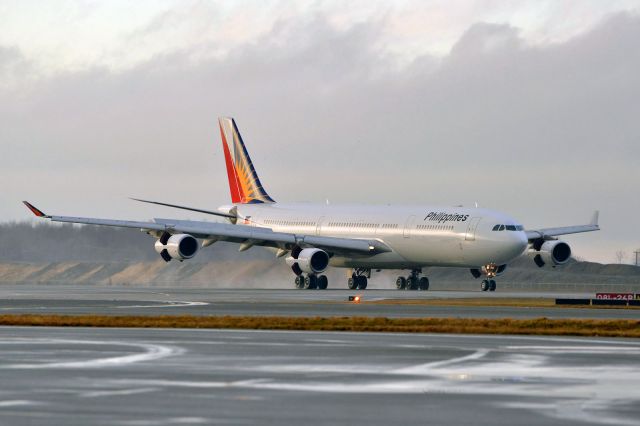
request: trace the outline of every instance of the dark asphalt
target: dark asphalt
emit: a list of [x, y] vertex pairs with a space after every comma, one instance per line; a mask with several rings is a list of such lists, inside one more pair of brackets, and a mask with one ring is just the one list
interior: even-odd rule
[[0, 425], [190, 425], [194, 424], [253, 425], [428, 425], [569, 425], [602, 424], [636, 425], [640, 415], [639, 340], [446, 335], [150, 329], [16, 328], [0, 327]]
[[[557, 318], [640, 319], [640, 310], [628, 309], [542, 308], [499, 307], [495, 306], [473, 307], [458, 307], [397, 304], [367, 304], [368, 301], [441, 298], [486, 298], [593, 297], [589, 294], [502, 293], [492, 293], [444, 291], [414, 292], [390, 290], [371, 290], [356, 292], [344, 290], [311, 291], [299, 290], [231, 290], [227, 289], [139, 287], [107, 286], [24, 285], [0, 286], [0, 314], [21, 313], [56, 314], [141, 315], [241, 315], [264, 316], [270, 315], [285, 316], [367, 316], [399, 318], [406, 317], [520, 318]], [[347, 303], [348, 295], [361, 294], [365, 303], [357, 304]]]

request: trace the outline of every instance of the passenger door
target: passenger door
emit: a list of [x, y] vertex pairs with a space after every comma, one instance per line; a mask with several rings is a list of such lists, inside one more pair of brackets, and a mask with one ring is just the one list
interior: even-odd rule
[[475, 235], [477, 227], [481, 218], [477, 217], [473, 217], [470, 221], [467, 228], [465, 236], [465, 241], [475, 241]]
[[413, 215], [406, 220], [404, 229], [403, 234], [404, 238], [410, 238], [412, 231], [412, 230], [415, 225], [416, 221], [416, 217], [417, 216]]
[[325, 219], [325, 217], [323, 216], [319, 218], [316, 225], [316, 235], [321, 235], [322, 231], [322, 225]]

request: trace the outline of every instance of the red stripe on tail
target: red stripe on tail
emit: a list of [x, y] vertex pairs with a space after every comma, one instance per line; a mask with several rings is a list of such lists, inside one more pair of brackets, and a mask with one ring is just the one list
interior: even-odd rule
[[224, 132], [221, 122], [219, 125], [224, 153], [229, 185], [232, 203], [241, 203], [244, 197], [240, 183], [238, 179], [234, 164], [233, 163]]

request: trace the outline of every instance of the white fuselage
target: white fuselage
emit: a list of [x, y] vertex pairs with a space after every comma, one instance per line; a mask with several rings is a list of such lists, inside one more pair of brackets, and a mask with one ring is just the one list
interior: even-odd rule
[[[508, 263], [521, 255], [527, 247], [528, 240], [520, 225], [506, 215], [486, 209], [455, 207], [413, 206], [354, 206], [287, 204], [237, 204], [238, 224], [268, 228], [274, 231], [312, 235], [377, 240], [387, 245], [393, 251], [372, 256], [333, 256], [330, 265], [339, 267], [389, 269], [419, 268], [429, 266], [448, 266], [478, 268], [489, 264], [502, 265]], [[502, 230], [494, 230], [495, 225], [504, 225]]]

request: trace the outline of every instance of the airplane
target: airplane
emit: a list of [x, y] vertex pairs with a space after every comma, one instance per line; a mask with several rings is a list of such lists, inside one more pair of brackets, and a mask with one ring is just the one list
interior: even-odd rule
[[23, 202], [36, 216], [58, 222], [140, 229], [156, 239], [155, 249], [166, 263], [172, 260], [184, 261], [193, 258], [199, 250], [222, 240], [239, 244], [239, 252], [255, 246], [267, 247], [285, 261], [295, 275], [294, 284], [296, 289], [326, 289], [329, 281], [324, 273], [328, 267], [349, 268], [347, 287], [352, 290], [366, 288], [373, 271], [390, 269], [410, 271], [397, 277], [395, 285], [398, 290], [429, 290], [429, 278], [422, 273], [424, 268], [433, 267], [468, 268], [474, 278], [484, 277], [479, 288], [483, 291], [495, 291], [497, 286], [494, 278], [502, 274], [510, 262], [527, 253], [538, 267], [564, 265], [571, 259], [571, 248], [566, 242], [559, 240], [558, 236], [599, 230], [597, 210], [588, 224], [544, 229], [527, 230], [517, 221], [503, 213], [486, 209], [424, 205], [410, 206], [380, 206], [278, 203], [268, 195], [259, 178], [234, 119], [223, 116], [218, 120], [232, 204], [212, 210], [133, 198], [133, 200], [221, 217], [226, 222], [211, 222], [157, 218], [147, 222], [93, 218], [47, 215], [27, 201]]

